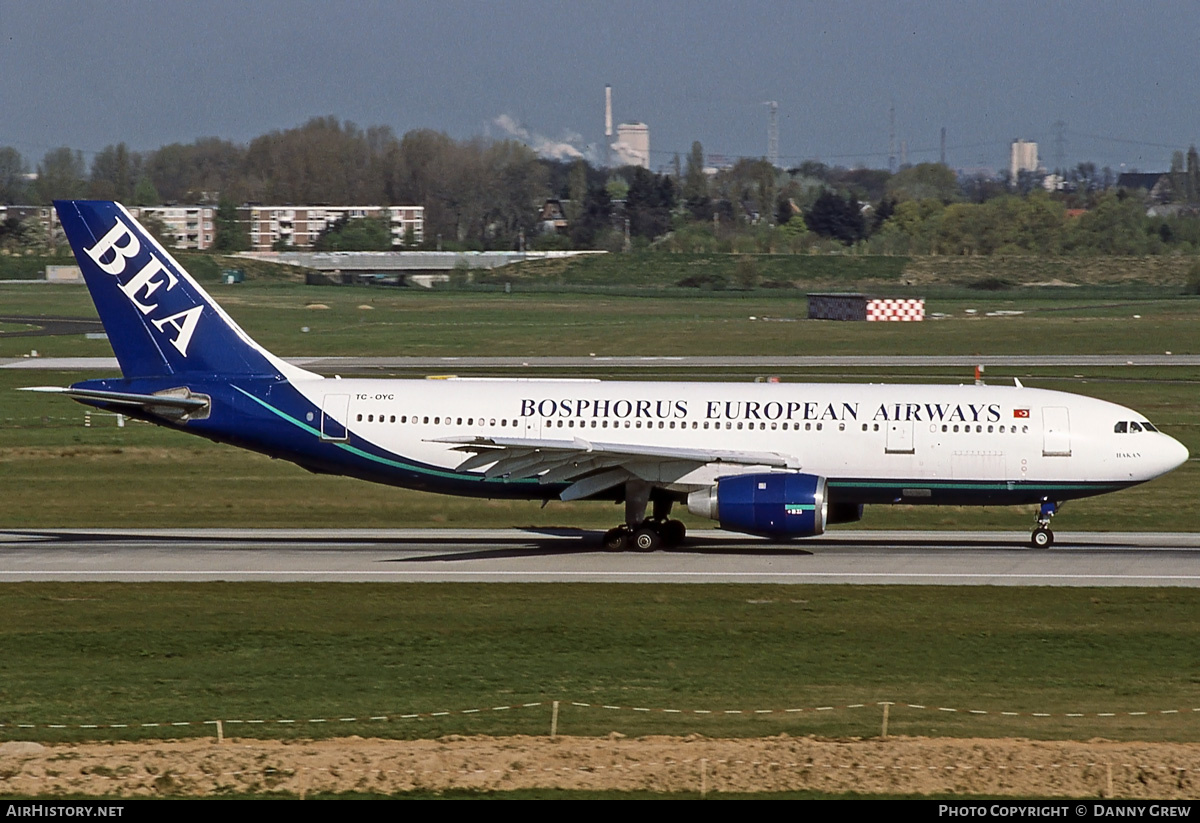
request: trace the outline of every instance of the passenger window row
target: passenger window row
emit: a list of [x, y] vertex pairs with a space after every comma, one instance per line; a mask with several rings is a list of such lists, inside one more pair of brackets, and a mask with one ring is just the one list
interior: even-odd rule
[[[611, 428], [684, 429], [768, 430], [801, 431], [801, 423], [754, 421], [690, 421], [665, 421], [617, 420], [612, 422]], [[520, 420], [450, 417], [435, 416], [367, 414], [358, 413], [355, 418], [359, 422], [375, 423], [472, 426], [483, 425], [519, 428]], [[995, 433], [1018, 433], [1018, 426], [974, 424], [942, 424], [940, 428], [943, 433], [957, 432]], [[610, 420], [568, 420], [558, 419], [542, 421], [543, 428], [610, 428]], [[1150, 424], [1122, 421], [1113, 429], [1117, 432], [1155, 430]], [[803, 431], [822, 431], [826, 428], [823, 422], [804, 422]], [[880, 431], [880, 423], [861, 423], [861, 431]], [[846, 431], [846, 423], [838, 421], [836, 431]], [[1028, 433], [1029, 426], [1020, 426], [1019, 433]], [[939, 425], [931, 423], [930, 432], [936, 432]], [[834, 430], [831, 422], [830, 431]]]
[[[360, 413], [356, 415], [357, 422], [380, 423], [451, 425], [464, 425], [464, 418], [460, 417], [455, 418], [436, 416], [432, 417], [428, 416], [388, 415], [365, 414]], [[478, 425], [507, 426], [518, 427], [519, 420], [474, 418], [465, 418], [465, 425], [470, 426]]]

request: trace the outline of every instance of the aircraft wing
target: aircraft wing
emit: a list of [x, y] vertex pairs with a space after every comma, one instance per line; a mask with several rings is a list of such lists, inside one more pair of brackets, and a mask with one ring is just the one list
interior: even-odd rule
[[594, 442], [579, 438], [556, 440], [504, 437], [462, 436], [435, 439], [430, 442], [452, 444], [455, 450], [472, 455], [457, 466], [457, 470], [464, 471], [486, 467], [485, 477], [536, 478], [543, 484], [567, 482], [571, 484], [559, 497], [564, 500], [580, 499], [594, 495], [632, 479], [640, 479], [652, 483], [670, 482], [706, 464], [723, 463], [788, 468], [800, 468], [795, 458], [773, 452], [709, 450]]

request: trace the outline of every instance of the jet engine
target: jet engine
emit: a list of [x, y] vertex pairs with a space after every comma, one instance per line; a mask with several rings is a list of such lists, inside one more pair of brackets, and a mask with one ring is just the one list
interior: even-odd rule
[[718, 478], [715, 486], [689, 494], [687, 507], [691, 513], [717, 520], [721, 528], [769, 537], [803, 537], [823, 534], [827, 520], [826, 478], [800, 473], [774, 472], [770, 473], [740, 475]]

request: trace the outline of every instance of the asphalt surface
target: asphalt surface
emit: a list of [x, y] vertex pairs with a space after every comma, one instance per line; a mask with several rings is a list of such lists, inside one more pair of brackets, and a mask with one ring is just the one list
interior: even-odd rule
[[97, 333], [104, 332], [102, 324], [98, 318], [88, 319], [69, 317], [53, 317], [22, 315], [0, 315], [0, 323], [9, 323], [30, 326], [28, 329], [5, 331], [0, 330], [0, 338], [52, 336]]
[[1028, 549], [1026, 534], [1014, 532], [838, 531], [818, 538], [781, 544], [715, 530], [694, 531], [685, 547], [652, 553], [608, 553], [599, 548], [600, 532], [576, 530], [76, 530], [0, 530], [0, 582], [61, 580], [92, 581], [168, 581], [513, 582], [742, 583], [1119, 586], [1200, 586], [1200, 533], [1058, 533], [1051, 550]]
[[[424, 371], [441, 374], [452, 373], [457, 369], [520, 370], [557, 369], [691, 369], [710, 368], [755, 370], [820, 367], [973, 367], [977, 365], [1027, 367], [1199, 366], [1200, 354], [1111, 354], [1107, 355], [1039, 355], [925, 356], [847, 355], [781, 356], [696, 356], [498, 357], [286, 357], [293, 364], [322, 374], [357, 373], [372, 371]], [[119, 371], [117, 361], [112, 357], [23, 358], [0, 358], [0, 368], [69, 371], [90, 370]]]

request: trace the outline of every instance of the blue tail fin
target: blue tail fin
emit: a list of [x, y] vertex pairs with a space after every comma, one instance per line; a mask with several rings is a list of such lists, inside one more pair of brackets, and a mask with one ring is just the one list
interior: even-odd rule
[[125, 377], [148, 377], [192, 373], [232, 375], [278, 375], [301, 371], [287, 365], [256, 344], [212, 299], [184, 269], [120, 204], [107, 201], [54, 201], [59, 217]]

